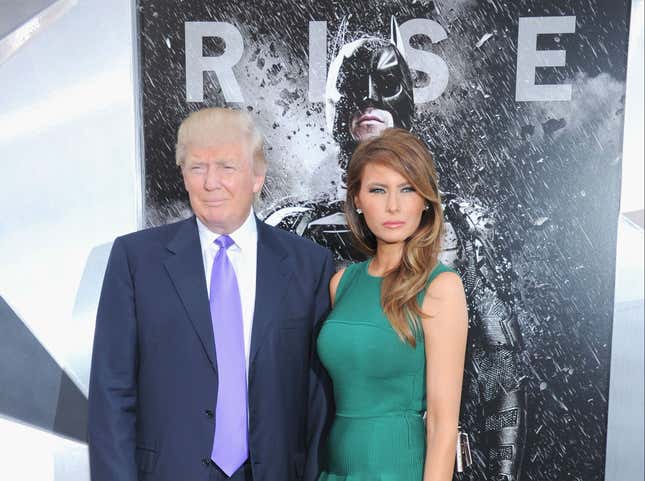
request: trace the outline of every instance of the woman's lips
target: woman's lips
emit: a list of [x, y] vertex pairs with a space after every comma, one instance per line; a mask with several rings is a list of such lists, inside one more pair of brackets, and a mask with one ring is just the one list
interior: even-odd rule
[[400, 227], [404, 225], [406, 223], [402, 221], [388, 221], [383, 223], [383, 226], [387, 228], [391, 228], [391, 229]]

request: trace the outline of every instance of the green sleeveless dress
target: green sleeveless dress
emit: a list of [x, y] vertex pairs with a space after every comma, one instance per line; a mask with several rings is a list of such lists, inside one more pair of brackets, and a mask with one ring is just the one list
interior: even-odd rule
[[[425, 453], [425, 429], [422, 416], [426, 405], [426, 384], [425, 351], [422, 332], [418, 333], [416, 349], [401, 340], [391, 326], [381, 307], [380, 296], [382, 278], [368, 274], [368, 261], [347, 266], [337, 288], [334, 307], [321, 329], [317, 342], [318, 353], [333, 382], [336, 415], [322, 453], [322, 472], [318, 481], [422, 481]], [[428, 284], [440, 273], [453, 270], [439, 262], [429, 276]], [[425, 290], [419, 296], [419, 302], [423, 301]]]

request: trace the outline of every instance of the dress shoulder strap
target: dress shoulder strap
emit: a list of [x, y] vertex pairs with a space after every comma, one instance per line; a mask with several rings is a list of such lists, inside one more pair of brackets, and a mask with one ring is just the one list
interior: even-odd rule
[[419, 305], [422, 305], [426, 295], [427, 289], [434, 279], [440, 274], [444, 272], [449, 272], [458, 273], [455, 269], [448, 266], [444, 264], [439, 260], [436, 265], [431, 272], [428, 277], [428, 279], [424, 288], [418, 295], [418, 299]]
[[429, 275], [426, 287], [427, 288], [434, 279], [440, 274], [444, 272], [450, 272], [457, 273], [455, 269], [448, 266], [444, 264], [439, 260], [436, 265]]
[[346, 291], [348, 286], [351, 285], [360, 273], [363, 266], [366, 263], [364, 262], [350, 264], [346, 267], [342, 275], [336, 290], [334, 302], [336, 304], [340, 299]]

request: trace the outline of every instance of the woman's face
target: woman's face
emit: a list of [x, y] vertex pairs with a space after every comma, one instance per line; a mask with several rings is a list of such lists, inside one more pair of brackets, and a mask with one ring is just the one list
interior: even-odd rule
[[426, 203], [424, 198], [418, 194], [410, 182], [395, 170], [380, 163], [368, 163], [363, 170], [360, 190], [354, 198], [355, 206], [362, 210], [367, 226], [379, 241], [390, 244], [404, 242], [418, 229]]

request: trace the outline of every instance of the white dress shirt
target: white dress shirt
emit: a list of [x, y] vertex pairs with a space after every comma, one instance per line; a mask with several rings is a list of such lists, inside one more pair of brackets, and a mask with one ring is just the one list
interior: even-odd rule
[[[228, 235], [235, 242], [227, 250], [227, 254], [233, 266], [237, 279], [242, 308], [243, 327], [247, 380], [248, 376], [251, 336], [254, 312], [256, 285], [257, 255], [257, 227], [253, 209], [245, 221], [237, 230]], [[213, 261], [220, 247], [213, 242], [221, 235], [210, 231], [197, 217], [197, 223], [202, 253], [207, 291], [210, 296], [210, 286]]]

